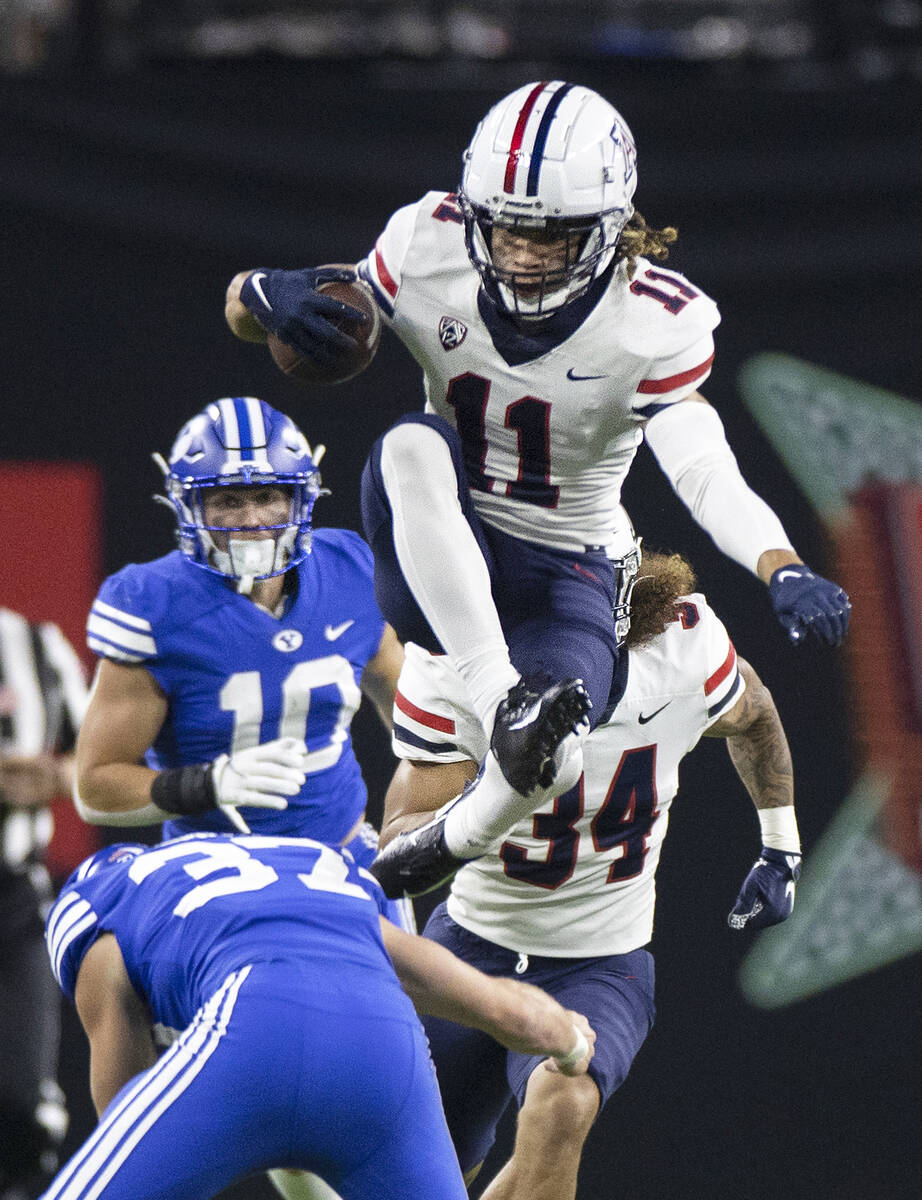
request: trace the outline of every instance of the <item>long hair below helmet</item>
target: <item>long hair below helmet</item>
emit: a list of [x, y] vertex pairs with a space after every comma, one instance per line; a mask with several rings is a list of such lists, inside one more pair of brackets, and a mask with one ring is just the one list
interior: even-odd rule
[[[250, 397], [230, 397], [217, 400], [188, 421], [178, 434], [165, 467], [166, 502], [170, 504], [178, 521], [178, 546], [191, 564], [238, 581], [240, 591], [248, 591], [254, 581], [279, 575], [304, 559], [310, 553], [312, 508], [321, 489], [319, 473], [307, 439], [292, 420], [263, 401]], [[215, 525], [206, 520], [206, 497], [210, 489], [226, 487], [284, 486], [290, 499], [285, 519], [275, 524], [245, 525]], [[254, 532], [266, 535], [254, 539]]]

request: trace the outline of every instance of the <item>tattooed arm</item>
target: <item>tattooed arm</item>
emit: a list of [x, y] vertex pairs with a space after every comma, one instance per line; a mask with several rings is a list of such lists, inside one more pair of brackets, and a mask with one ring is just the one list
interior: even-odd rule
[[793, 806], [794, 798], [792, 761], [785, 733], [771, 694], [750, 664], [740, 657], [739, 667], [747, 686], [737, 704], [706, 731], [707, 736], [726, 738], [731, 760], [758, 811]]
[[796, 885], [801, 871], [800, 841], [794, 808], [792, 760], [786, 738], [773, 698], [750, 664], [740, 658], [739, 665], [747, 685], [742, 697], [731, 711], [710, 727], [707, 734], [726, 738], [731, 759], [755, 806], [762, 834], [762, 850], [747, 876], [727, 920], [733, 930], [760, 929], [786, 920], [793, 909]]

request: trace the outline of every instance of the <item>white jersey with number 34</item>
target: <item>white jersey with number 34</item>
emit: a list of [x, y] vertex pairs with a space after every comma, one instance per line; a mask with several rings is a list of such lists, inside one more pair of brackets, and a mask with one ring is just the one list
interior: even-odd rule
[[616, 268], [605, 291], [585, 318], [554, 345], [535, 345], [524, 362], [521, 340], [511, 349], [498, 334], [495, 338], [478, 304], [480, 281], [467, 256], [460, 210], [453, 196], [433, 192], [393, 215], [373, 251], [359, 266], [360, 274], [371, 284], [383, 316], [423, 368], [428, 409], [446, 418], [461, 434], [476, 511], [489, 523], [513, 535], [565, 549], [606, 544], [624, 519], [620, 507], [621, 488], [650, 417], [696, 390], [709, 375], [714, 353], [712, 331], [720, 320], [716, 304], [679, 274], [641, 258], [631, 281], [623, 263]]
[[[736, 704], [745, 686], [728, 632], [701, 594], [692, 594], [676, 606], [676, 618], [656, 640], [628, 653], [628, 686], [613, 715], [590, 734], [584, 746], [584, 772], [576, 787], [513, 827], [498, 850], [462, 868], [453, 882], [447, 908], [454, 921], [488, 940], [523, 953], [561, 957], [579, 957], [623, 953], [647, 944], [652, 934], [655, 898], [654, 878], [667, 828], [669, 808], [679, 785], [679, 764], [712, 723]], [[433, 656], [411, 644], [401, 673], [395, 707], [394, 751], [402, 758], [432, 762], [481, 760], [486, 751], [485, 734], [470, 706], [464, 684], [445, 656]]]

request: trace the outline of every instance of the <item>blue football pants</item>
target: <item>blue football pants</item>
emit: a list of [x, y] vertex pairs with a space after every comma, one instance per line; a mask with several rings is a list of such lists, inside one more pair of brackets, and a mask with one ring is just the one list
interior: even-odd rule
[[466, 1192], [444, 1117], [422, 1027], [391, 983], [371, 975], [344, 1006], [343, 991], [327, 991], [317, 972], [304, 963], [273, 962], [244, 967], [231, 975], [161, 1060], [126, 1085], [107, 1108], [95, 1132], [57, 1175], [42, 1200], [207, 1200], [233, 1182], [271, 1168], [304, 1168], [320, 1175], [347, 1200], [466, 1200]]

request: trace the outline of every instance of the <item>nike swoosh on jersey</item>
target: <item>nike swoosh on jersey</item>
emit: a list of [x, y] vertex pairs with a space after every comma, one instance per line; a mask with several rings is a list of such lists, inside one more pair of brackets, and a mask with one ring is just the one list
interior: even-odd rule
[[581, 381], [596, 380], [606, 378], [607, 374], [600, 374], [580, 375], [575, 373], [573, 367], [567, 370], [567, 379], [574, 381]]
[[672, 701], [668, 701], [648, 715], [642, 714], [638, 715], [638, 724], [645, 724], [653, 719], [669, 705]]
[[329, 624], [325, 626], [324, 633], [325, 638], [330, 641], [336, 640], [350, 628], [355, 623], [353, 619], [349, 619], [335, 626]]
[[266, 297], [261, 285], [261, 280], [267, 277], [265, 272], [258, 272], [250, 277], [253, 288], [268, 311], [273, 311], [271, 305]]

